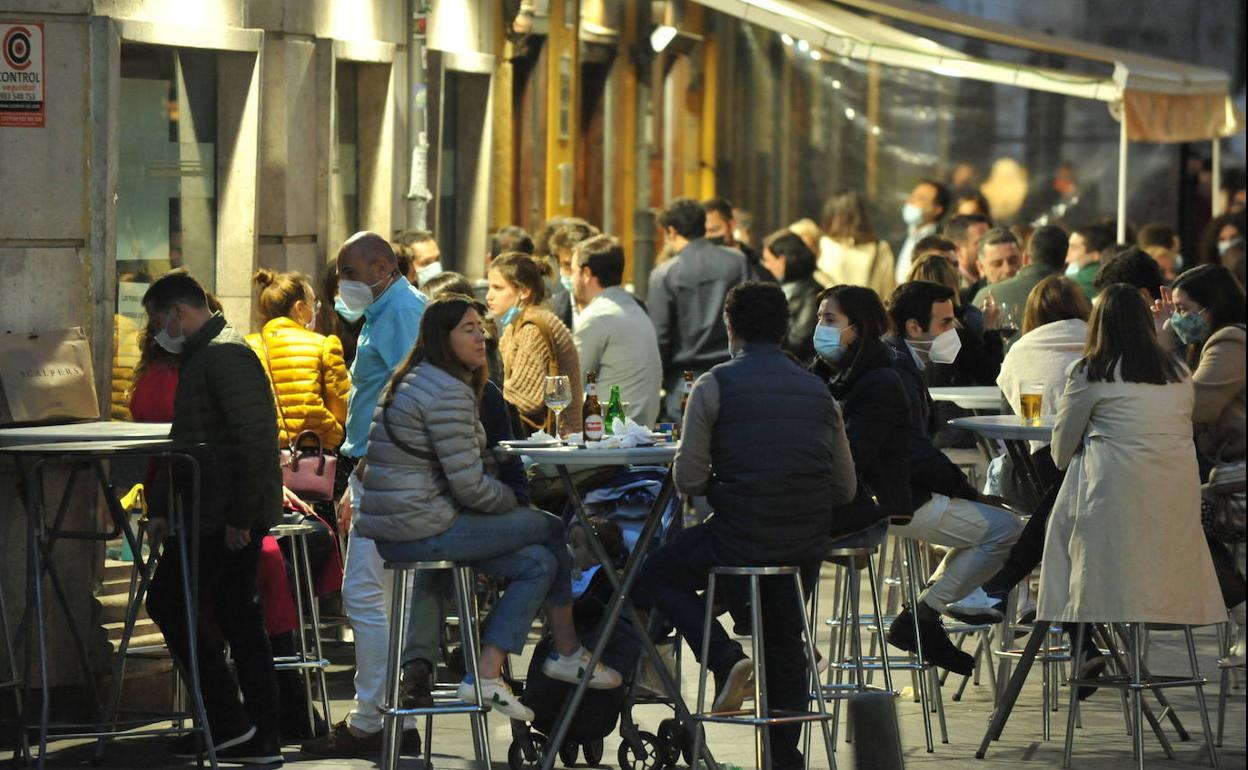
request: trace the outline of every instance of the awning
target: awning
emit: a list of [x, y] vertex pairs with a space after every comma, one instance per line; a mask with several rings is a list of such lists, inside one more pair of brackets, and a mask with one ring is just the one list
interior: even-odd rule
[[1205, 140], [1236, 133], [1243, 121], [1228, 98], [1229, 77], [1220, 71], [1061, 38], [906, 0], [839, 0], [864, 11], [960, 35], [1030, 50], [1043, 51], [1114, 66], [1104, 77], [971, 56], [822, 0], [696, 0], [698, 4], [805, 41], [831, 54], [852, 59], [1059, 94], [1121, 104], [1129, 141], [1175, 142]]

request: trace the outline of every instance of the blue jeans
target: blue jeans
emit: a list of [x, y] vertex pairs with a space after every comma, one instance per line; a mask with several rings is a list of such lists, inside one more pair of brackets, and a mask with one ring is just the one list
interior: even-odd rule
[[[482, 573], [508, 579], [509, 585], [496, 604], [482, 634], [483, 642], [516, 654], [523, 650], [532, 621], [541, 606], [558, 607], [571, 604], [571, 555], [565, 542], [563, 522], [557, 517], [536, 509], [521, 507], [501, 515], [461, 513], [446, 531], [421, 540], [406, 542], [376, 542], [377, 550], [385, 560], [394, 562], [447, 560], [467, 565]], [[438, 632], [444, 620], [449, 573], [420, 572], [415, 576], [405, 662], [420, 657], [434, 663]]]

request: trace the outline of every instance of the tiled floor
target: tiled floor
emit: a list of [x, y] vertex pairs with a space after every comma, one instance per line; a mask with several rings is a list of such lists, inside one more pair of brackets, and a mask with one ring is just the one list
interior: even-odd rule
[[[950, 742], [937, 744], [933, 753], [924, 750], [921, 711], [916, 703], [905, 697], [898, 700], [898, 713], [907, 768], [1044, 768], [1060, 766], [1066, 711], [1066, 688], [1061, 688], [1059, 712], [1053, 714], [1053, 740], [1041, 740], [1041, 677], [1036, 667], [1000, 742], [993, 744], [986, 761], [973, 758], [991, 712], [991, 693], [986, 682], [981, 686], [969, 685], [960, 701], [952, 699], [960, 681], [953, 677], [942, 687]], [[1126, 733], [1119, 700], [1112, 692], [1101, 691], [1083, 705], [1082, 724], [1076, 735], [1074, 767], [1084, 770], [1122, 768], [1131, 766], [1131, 740]], [[1168, 761], [1154, 736], [1146, 732], [1146, 757], [1149, 768], [1208, 767], [1202, 746], [1196, 699], [1190, 690], [1173, 690], [1168, 693], [1193, 740], [1179, 743], [1171, 726], [1166, 728], [1174, 743], [1176, 760]], [[471, 743], [467, 717], [448, 717], [435, 720], [434, 765], [438, 768], [470, 767]], [[139, 739], [114, 744], [108, 751], [106, 767], [143, 769], [193, 767], [170, 760], [157, 739]], [[1232, 693], [1227, 712], [1225, 741], [1219, 756], [1219, 768], [1245, 768], [1245, 701], [1242, 687]], [[749, 729], [717, 726], [708, 729], [709, 742], [719, 761], [747, 768], [753, 767], [753, 740]], [[1178, 632], [1153, 633], [1148, 658], [1156, 673], [1186, 673], [1186, 659]], [[349, 647], [333, 651], [337, 664], [330, 674], [335, 717], [341, 717], [349, 706], [351, 682]], [[1197, 636], [1201, 671], [1212, 679], [1206, 691], [1212, 721], [1217, 695], [1216, 638], [1213, 629], [1202, 629]], [[291, 746], [285, 755], [287, 764], [306, 770], [375, 768], [378, 759], [318, 760], [303, 757]], [[511, 737], [508, 722], [490, 719], [491, 745], [495, 769], [506, 768], [506, 756]], [[88, 747], [54, 744], [49, 766], [62, 767], [81, 765], [90, 758]], [[858, 749], [879, 749], [868, 740], [860, 744], [843, 743], [843, 734], [835, 755], [840, 768], [890, 767], [855, 762]], [[671, 710], [660, 706], [642, 706], [634, 714], [643, 729], [654, 731]], [[824, 618], [831, 614], [831, 569], [824, 570], [821, 601]], [[615, 733], [607, 738], [604, 764], [615, 768], [619, 736]], [[810, 767], [827, 768], [828, 762], [816, 739], [810, 758]], [[683, 686], [688, 699], [696, 696], [695, 672], [686, 671]], [[404, 758], [402, 768], [420, 768], [420, 759]], [[897, 686], [909, 689], [909, 679], [897, 679]]]

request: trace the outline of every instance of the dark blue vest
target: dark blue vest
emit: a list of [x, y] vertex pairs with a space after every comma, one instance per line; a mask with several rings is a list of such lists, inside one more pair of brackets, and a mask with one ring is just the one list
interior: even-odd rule
[[715, 513], [710, 523], [716, 535], [716, 553], [726, 561], [749, 565], [793, 565], [822, 555], [831, 528], [834, 430], [839, 421], [834, 400], [818, 377], [804, 370], [776, 346], [748, 345], [744, 354], [711, 369], [720, 391], [720, 404], [712, 441], [712, 478], [707, 495]]

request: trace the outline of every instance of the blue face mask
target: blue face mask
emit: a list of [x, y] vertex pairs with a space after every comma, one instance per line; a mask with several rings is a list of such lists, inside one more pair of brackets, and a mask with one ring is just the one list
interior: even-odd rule
[[1210, 325], [1200, 313], [1176, 313], [1170, 319], [1171, 327], [1181, 342], [1186, 345], [1201, 344], [1210, 334]]
[[497, 319], [500, 326], [504, 328], [512, 322], [518, 314], [520, 309], [518, 305], [515, 305], [506, 311]]
[[823, 359], [829, 363], [835, 364], [843, 358], [845, 349], [841, 342], [841, 329], [837, 327], [824, 325], [819, 325], [814, 328], [813, 342], [816, 353]]
[[1080, 266], [1076, 263], [1071, 263], [1066, 266], [1065, 275], [1072, 278], [1078, 274], [1081, 270]]
[[909, 203], [904, 203], [902, 210], [902, 218], [904, 223], [910, 227], [915, 227], [922, 221], [923, 215], [923, 211], [916, 205]]
[[1219, 254], [1224, 256], [1230, 249], [1243, 243], [1243, 239], [1239, 237], [1235, 237], [1228, 240], [1218, 242], [1217, 247]]
[[559, 279], [561, 284], [566, 291], [571, 292], [573, 288], [573, 279], [571, 275], [563, 275], [561, 274]]
[[353, 310], [348, 307], [340, 296], [336, 296], [334, 303], [335, 311], [339, 316], [349, 323], [354, 323], [362, 317], [364, 313], [364, 309]]

